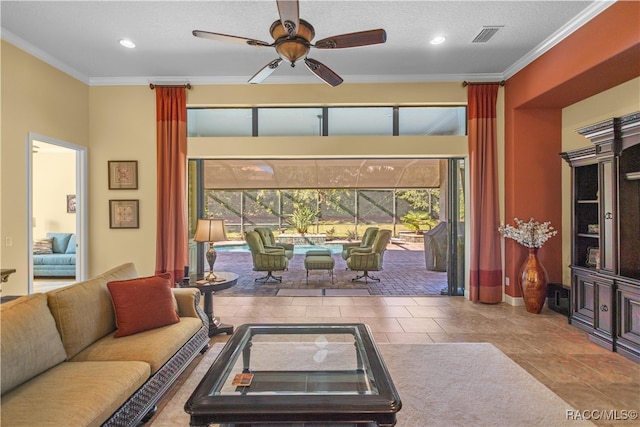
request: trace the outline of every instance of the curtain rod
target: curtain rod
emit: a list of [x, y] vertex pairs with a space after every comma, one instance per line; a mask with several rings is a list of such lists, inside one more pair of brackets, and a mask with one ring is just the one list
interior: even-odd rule
[[463, 81], [462, 83], [462, 87], [465, 87], [471, 85], [491, 84], [499, 84], [499, 86], [504, 86], [506, 82], [504, 81], [506, 80], [503, 80], [499, 82], [473, 82]]
[[190, 83], [183, 84], [179, 85], [157, 85], [152, 83], [151, 82], [149, 86], [151, 90], [155, 89], [157, 87], [183, 87], [187, 89], [191, 89], [192, 87]]

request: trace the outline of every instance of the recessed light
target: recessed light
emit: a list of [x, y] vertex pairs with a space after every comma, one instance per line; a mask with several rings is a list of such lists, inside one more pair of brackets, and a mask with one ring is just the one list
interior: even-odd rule
[[444, 36], [436, 36], [438, 37], [434, 37], [430, 42], [430, 44], [434, 45], [438, 45], [443, 43], [446, 39]]
[[127, 48], [135, 48], [135, 43], [132, 42], [132, 41], [125, 39], [121, 39], [119, 43], [123, 46]]

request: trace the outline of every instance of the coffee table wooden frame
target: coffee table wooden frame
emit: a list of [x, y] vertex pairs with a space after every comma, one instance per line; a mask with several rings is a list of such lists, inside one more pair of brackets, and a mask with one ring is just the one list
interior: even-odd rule
[[[401, 401], [379, 351], [367, 326], [363, 324], [336, 324], [245, 324], [238, 327], [185, 405], [185, 411], [190, 414], [190, 426], [207, 426], [213, 423], [229, 424], [318, 422], [327, 423], [351, 423], [357, 425], [395, 426], [396, 422], [396, 413], [401, 409]], [[284, 394], [218, 394], [211, 391], [218, 391], [227, 380], [233, 366], [239, 358], [243, 358], [244, 366], [247, 366], [253, 336], [264, 334], [352, 334], [355, 340], [359, 340], [369, 364], [369, 374], [374, 378], [377, 394]]]

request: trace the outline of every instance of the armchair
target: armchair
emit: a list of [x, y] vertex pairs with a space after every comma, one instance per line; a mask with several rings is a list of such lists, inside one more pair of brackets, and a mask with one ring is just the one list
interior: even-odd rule
[[363, 274], [355, 277], [351, 281], [356, 281], [364, 278], [365, 282], [369, 279], [379, 282], [379, 278], [369, 275], [369, 271], [381, 271], [383, 263], [383, 256], [387, 246], [391, 238], [391, 231], [387, 230], [379, 230], [371, 247], [367, 249], [365, 248], [352, 248], [349, 256], [346, 261], [348, 269], [355, 271], [363, 271]]
[[369, 249], [373, 243], [378, 232], [378, 227], [368, 227], [365, 231], [362, 238], [361, 242], [352, 242], [343, 244], [342, 258], [346, 261], [349, 257], [350, 253], [353, 248], [360, 248]]
[[288, 266], [288, 260], [282, 247], [274, 248], [265, 248], [258, 232], [254, 231], [249, 231], [245, 233], [245, 239], [251, 252], [254, 271], [266, 271], [267, 275], [263, 277], [255, 279], [255, 282], [260, 282], [265, 283], [271, 279], [273, 279], [278, 282], [282, 282], [282, 277], [274, 276], [273, 271], [285, 271]]
[[255, 227], [254, 231], [258, 233], [261, 240], [265, 248], [266, 249], [281, 248], [283, 249], [288, 260], [292, 259], [294, 252], [294, 245], [289, 243], [283, 243], [277, 242], [273, 233], [271, 229], [267, 227]]

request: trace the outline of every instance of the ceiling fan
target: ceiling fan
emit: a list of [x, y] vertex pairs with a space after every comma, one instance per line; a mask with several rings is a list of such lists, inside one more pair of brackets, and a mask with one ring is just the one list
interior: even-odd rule
[[315, 59], [306, 57], [312, 47], [318, 49], [337, 49], [364, 46], [383, 43], [386, 41], [386, 33], [384, 29], [378, 29], [338, 35], [322, 39], [312, 45], [311, 40], [316, 36], [313, 26], [305, 20], [299, 18], [299, 0], [276, 0], [280, 19], [275, 21], [270, 28], [270, 33], [275, 42], [270, 43], [254, 39], [199, 30], [192, 31], [194, 36], [215, 40], [239, 43], [259, 47], [274, 47], [280, 57], [270, 62], [249, 79], [249, 83], [260, 83], [270, 75], [280, 64], [285, 58], [293, 68], [298, 60], [303, 60], [308, 69], [326, 83], [334, 87], [342, 83], [343, 79], [328, 67]]

